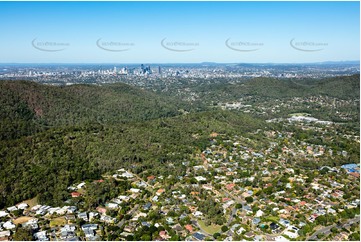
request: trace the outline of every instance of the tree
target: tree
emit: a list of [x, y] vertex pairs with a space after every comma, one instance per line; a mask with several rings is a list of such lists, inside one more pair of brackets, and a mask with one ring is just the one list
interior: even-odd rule
[[242, 204], [238, 203], [238, 205], [237, 203], [235, 207], [237, 208], [235, 209], [241, 209], [242, 208]]
[[18, 228], [15, 233], [13, 237], [13, 240], [18, 241], [32, 241], [33, 239], [33, 237], [31, 231], [22, 227], [18, 227]]
[[249, 196], [250, 197], [246, 197], [245, 199], [247, 203], [252, 203], [253, 201], [253, 197]]
[[354, 232], [356, 233], [352, 233], [349, 237], [350, 240], [353, 241], [360, 241], [360, 232]]
[[127, 241], [133, 241], [134, 237], [131, 235], [127, 235], [126, 238]]
[[319, 234], [317, 234], [317, 238], [320, 239], [325, 235], [322, 233]]
[[221, 227], [222, 232], [224, 232], [228, 231], [228, 227], [225, 225]]
[[148, 234], [144, 234], [141, 236], [141, 240], [144, 241], [150, 241], [151, 240], [151, 236]]
[[179, 241], [182, 239], [176, 234], [174, 235], [169, 239], [172, 241]]
[[218, 240], [216, 239], [222, 234], [218, 233], [214, 233], [213, 235], [214, 239]]

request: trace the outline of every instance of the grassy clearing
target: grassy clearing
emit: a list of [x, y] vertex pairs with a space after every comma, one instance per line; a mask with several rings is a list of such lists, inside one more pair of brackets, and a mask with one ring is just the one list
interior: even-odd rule
[[212, 224], [210, 226], [206, 226], [204, 222], [204, 221], [199, 220], [198, 223], [201, 228], [201, 229], [210, 234], [213, 234], [221, 231], [221, 226]]
[[276, 224], [279, 220], [279, 217], [273, 216], [268, 216], [270, 217], [266, 217], [265, 220], [268, 221], [275, 222]]
[[306, 116], [306, 117], [311, 115], [307, 113], [293, 113], [288, 115], [291, 117], [292, 116]]
[[25, 203], [29, 205], [29, 209], [30, 209], [35, 206], [38, 205], [38, 199], [39, 198], [35, 197], [34, 198], [23, 201]]
[[52, 219], [50, 222], [50, 227], [52, 227], [61, 226], [66, 224], [66, 221], [64, 217], [60, 217], [58, 218]]
[[15, 225], [24, 223], [34, 218], [31, 217], [23, 216], [18, 218], [14, 220], [13, 221], [13, 222]]

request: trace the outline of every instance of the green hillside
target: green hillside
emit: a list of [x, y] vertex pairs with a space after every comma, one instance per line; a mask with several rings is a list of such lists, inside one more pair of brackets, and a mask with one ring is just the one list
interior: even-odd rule
[[232, 84], [225, 83], [210, 85], [201, 85], [197, 87], [194, 87], [194, 91], [199, 95], [201, 100], [211, 102], [228, 101], [237, 100], [242, 97], [247, 96], [255, 96], [255, 100], [264, 100], [272, 98], [303, 97], [315, 95], [325, 95], [343, 99], [360, 97], [360, 79], [359, 75], [354, 75], [352, 76], [347, 76], [322, 79], [285, 79], [263, 78], [265, 77], [251, 79], [240, 83]]
[[147, 121], [105, 126], [98, 124], [47, 130], [47, 131], [13, 141], [0, 141], [1, 166], [0, 175], [2, 180], [0, 184], [0, 193], [2, 197], [0, 207], [7, 206], [40, 194], [40, 201], [47, 204], [59, 204], [69, 195], [66, 191], [67, 186], [73, 183], [88, 179], [99, 179], [103, 173], [124, 167], [143, 170], [156, 168], [153, 173], [160, 172], [160, 169], [169, 169], [165, 166], [159, 166], [159, 163], [172, 163], [178, 165], [197, 148], [204, 148], [211, 132], [216, 131], [226, 133], [245, 133], [264, 126], [264, 122], [245, 116], [240, 116], [228, 111], [216, 111], [197, 113], [176, 117]]
[[0, 139], [9, 139], [31, 134], [50, 127], [68, 126], [95, 123], [104, 123], [109, 124], [130, 121], [137, 121], [148, 120], [161, 117], [166, 117], [178, 115], [180, 107], [185, 108], [184, 104], [170, 98], [166, 98], [144, 90], [121, 83], [103, 86], [85, 85], [76, 85], [61, 87], [57, 87], [42, 85], [36, 83], [23, 81], [6, 81], [0, 83], [0, 117], [1, 121], [0, 132]]

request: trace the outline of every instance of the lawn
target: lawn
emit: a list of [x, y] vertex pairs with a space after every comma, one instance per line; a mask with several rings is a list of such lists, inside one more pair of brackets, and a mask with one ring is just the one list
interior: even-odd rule
[[287, 115], [291, 116], [310, 116], [310, 114], [306, 113], [294, 113], [290, 114]]
[[208, 233], [213, 235], [213, 234], [221, 231], [221, 226], [212, 224], [210, 226], [206, 226], [204, 222], [200, 220], [198, 220], [198, 223], [202, 230], [203, 230]]
[[268, 221], [269, 221], [277, 223], [279, 222], [279, 217], [274, 216], [270, 216], [268, 217], [267, 217], [263, 220]]
[[60, 217], [58, 218], [52, 219], [50, 222], [50, 227], [54, 227], [64, 225], [66, 224], [66, 221], [64, 217]]
[[29, 205], [29, 209], [30, 209], [36, 205], [38, 205], [38, 201], [37, 197], [35, 197], [33, 198], [28, 200], [22, 201], [25, 203]]
[[24, 223], [34, 218], [31, 217], [23, 216], [18, 218], [14, 220], [13, 221], [13, 222], [15, 225]]

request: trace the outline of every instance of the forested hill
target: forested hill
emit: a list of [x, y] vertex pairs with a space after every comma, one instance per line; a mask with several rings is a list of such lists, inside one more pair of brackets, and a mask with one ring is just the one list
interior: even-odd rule
[[200, 100], [208, 102], [213, 102], [234, 101], [246, 96], [253, 96], [261, 100], [273, 98], [303, 97], [325, 95], [331, 97], [343, 99], [356, 98], [360, 97], [360, 75], [353, 75], [351, 76], [343, 76], [331, 78], [319, 79], [280, 79], [260, 77], [234, 84], [225, 83], [206, 85], [201, 85], [192, 89], [198, 95]]
[[[203, 103], [210, 101], [228, 101], [248, 95], [254, 102], [274, 99], [281, 103], [285, 100], [295, 96], [323, 95], [341, 98], [359, 98], [359, 76], [350, 76], [319, 80], [282, 80], [266, 78], [259, 78], [236, 84], [223, 83], [206, 86], [194, 87], [191, 91], [199, 97], [200, 104], [176, 100], [179, 96], [167, 94], [158, 94], [120, 83], [99, 86], [91, 85], [76, 85], [59, 87], [47, 86], [31, 82], [17, 81], [0, 81], [0, 208], [13, 205], [18, 202], [38, 195], [42, 204], [59, 205], [70, 196], [66, 188], [73, 183], [87, 180], [100, 179], [103, 173], [122, 167], [142, 170], [152, 170], [154, 174], [170, 167], [163, 165], [170, 162], [175, 165], [174, 174], [179, 174], [178, 167], [197, 149], [203, 150], [209, 142], [209, 135], [214, 132], [229, 135], [251, 136], [257, 130], [266, 128], [269, 124], [265, 122], [264, 117], [237, 111], [220, 110], [217, 105], [205, 112], [195, 111], [194, 106], [203, 109]], [[355, 113], [359, 113], [358, 107], [350, 102], [349, 109]], [[262, 145], [262, 140], [257, 139], [257, 144]], [[191, 112], [185, 115], [182, 109]], [[286, 115], [291, 111], [286, 107]]]
[[48, 86], [26, 81], [2, 81], [0, 84], [0, 118], [1, 122], [0, 131], [0, 139], [10, 139], [32, 134], [50, 127], [68, 126], [88, 124], [92, 123], [111, 124], [129, 121], [139, 121], [148, 120], [161, 117], [166, 117], [178, 115], [180, 108], [186, 108], [184, 104], [169, 97], [165, 98], [152, 92], [120, 83], [101, 86], [89, 85], [77, 85], [57, 87], [53, 86]]
[[122, 167], [130, 168], [137, 164], [136, 169], [146, 170], [152, 170], [152, 174], [157, 174], [162, 170], [170, 168], [164, 164], [171, 162], [178, 168], [182, 163], [197, 148], [204, 149], [209, 142], [209, 134], [216, 131], [224, 134], [233, 132], [242, 133], [253, 131], [265, 126], [264, 122], [254, 119], [247, 115], [240, 116], [229, 111], [218, 111], [192, 113], [187, 115], [139, 122], [130, 122], [122, 124], [110, 125], [93, 124], [80, 127], [55, 128], [33, 135], [20, 138], [16, 140], [0, 141], [0, 208], [12, 205], [23, 200], [39, 195], [39, 201], [46, 204], [59, 205], [69, 197], [67, 187], [75, 182], [86, 180], [100, 179], [102, 174], [108, 171], [113, 171]]

